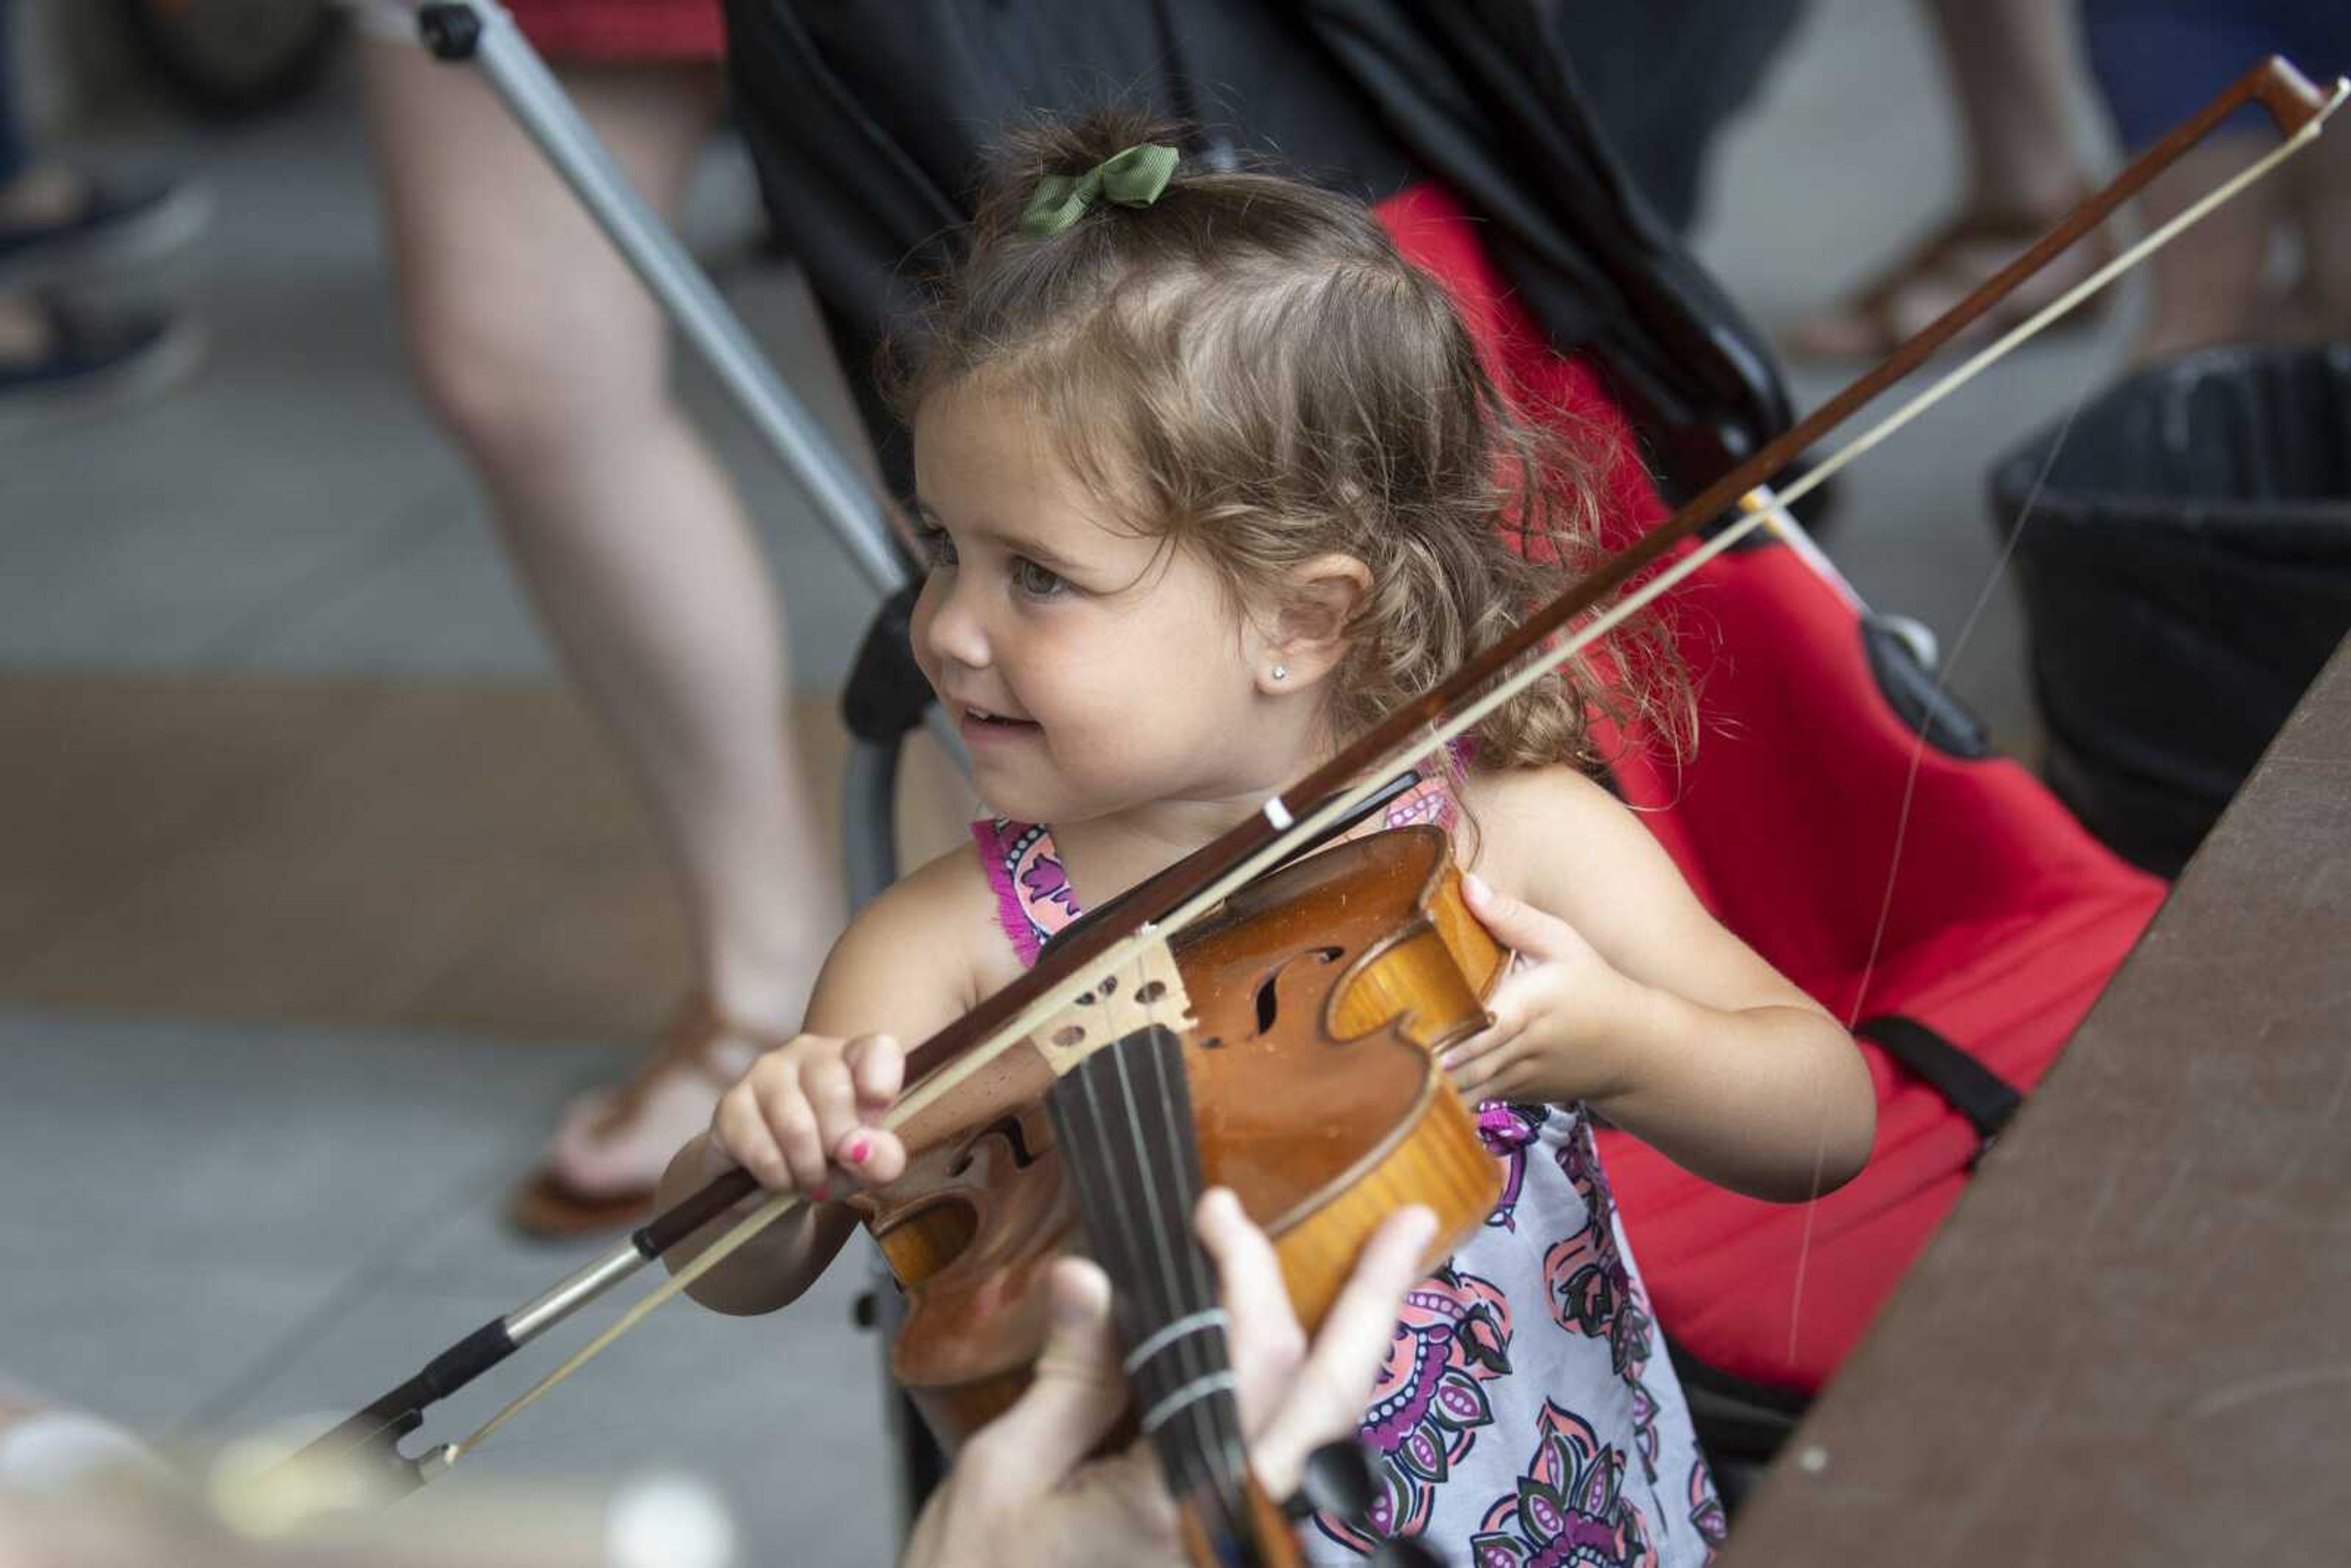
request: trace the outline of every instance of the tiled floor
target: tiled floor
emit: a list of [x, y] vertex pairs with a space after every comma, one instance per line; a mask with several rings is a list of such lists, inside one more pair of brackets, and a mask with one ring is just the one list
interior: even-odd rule
[[[568, 1092], [617, 1068], [680, 981], [681, 940], [642, 825], [517, 604], [464, 473], [408, 399], [397, 366], [374, 214], [347, 83], [286, 119], [196, 137], [185, 149], [222, 200], [215, 232], [176, 279], [214, 340], [202, 379], [167, 402], [0, 453], [0, 1370], [150, 1433], [212, 1437], [352, 1407], [486, 1317], [517, 1305], [579, 1260], [503, 1233], [496, 1207]], [[881, 1562], [892, 1527], [872, 1497], [884, 1463], [871, 1343], [848, 1325], [855, 1273], [840, 1270], [797, 1313], [747, 1325], [674, 1310], [494, 1442], [452, 1480], [685, 1469], [714, 1479], [753, 1541], [789, 1542], [800, 1564]], [[1759, 106], [1725, 146], [1702, 249], [1767, 324], [1823, 297], [1932, 217], [1955, 178], [1947, 123], [1909, 6], [1823, 0]], [[2113, 330], [2025, 353], [1845, 481], [1832, 549], [1880, 607], [1919, 614], [1950, 643], [1973, 617], [1994, 560], [1981, 478], [1994, 455], [2112, 374]], [[688, 377], [764, 525], [790, 609], [795, 669], [820, 716], [870, 598], [706, 384]], [[2012, 748], [2031, 738], [2013, 597], [1996, 587], [1951, 678]], [[845, 423], [789, 274], [734, 273], [730, 289], [788, 377]], [[701, 246], [724, 247], [740, 168], [720, 169], [689, 227]], [[453, 1437], [482, 1402], [468, 1396], [430, 1429]], [[1817, 399], [1835, 379], [1806, 372], [1799, 388]]]

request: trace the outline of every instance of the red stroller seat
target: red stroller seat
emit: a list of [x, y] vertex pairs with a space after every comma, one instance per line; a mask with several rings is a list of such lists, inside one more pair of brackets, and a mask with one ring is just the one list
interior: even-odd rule
[[[1791, 549], [1761, 535], [1717, 559], [1668, 597], [1675, 639], [1699, 685], [1703, 731], [1694, 756], [1677, 768], [1642, 734], [1606, 735], [1614, 780], [1715, 915], [1843, 1020], [1857, 1020], [1878, 1094], [1878, 1132], [1872, 1160], [1854, 1182], [1812, 1205], [1763, 1204], [1713, 1187], [1621, 1133], [1602, 1134], [1608, 1171], [1665, 1331], [1696, 1400], [1711, 1372], [1801, 1398], [1830, 1375], [1952, 1202], [2001, 1114], [2003, 1093], [2036, 1083], [2161, 900], [2166, 887], [2100, 846], [2032, 776], [2011, 761], [1923, 746], [1880, 685], [1865, 617]], [[1445, 283], [1467, 316], [1499, 385], [1523, 415], [1582, 420], [1616, 450], [1608, 481], [1611, 546], [1622, 545], [1667, 516], [1630, 430], [1591, 366], [1554, 351], [1480, 246], [1478, 228], [1442, 190], [1417, 185], [1379, 210], [1405, 254]]]

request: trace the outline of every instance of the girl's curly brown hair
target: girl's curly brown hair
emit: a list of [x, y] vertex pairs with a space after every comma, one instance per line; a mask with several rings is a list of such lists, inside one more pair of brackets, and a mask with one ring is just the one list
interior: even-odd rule
[[[1374, 587], [1354, 612], [1326, 716], [1341, 741], [1432, 686], [1597, 559], [1597, 443], [1564, 418], [1540, 433], [1513, 417], [1485, 371], [1465, 325], [1440, 285], [1405, 260], [1360, 202], [1266, 172], [1201, 167], [1187, 159], [1149, 208], [1098, 204], [1061, 234], [1031, 238], [1017, 227], [1022, 209], [1043, 175], [1079, 174], [1138, 142], [1184, 143], [1186, 126], [1114, 110], [1071, 121], [1041, 120], [999, 145], [962, 265], [940, 283], [928, 318], [897, 345], [889, 382], [907, 422], [935, 391], [984, 374], [991, 391], [1019, 396], [1071, 467], [1131, 525], [1215, 564], [1240, 606], [1277, 603], [1292, 568], [1332, 551], [1364, 561]], [[1498, 709], [1473, 732], [1480, 767], [1542, 766], [1565, 759], [1596, 769], [1588, 717], [1641, 718], [1678, 747], [1688, 729], [1689, 692], [1661, 627], [1642, 617], [1611, 636], [1606, 684], [1578, 661]]]

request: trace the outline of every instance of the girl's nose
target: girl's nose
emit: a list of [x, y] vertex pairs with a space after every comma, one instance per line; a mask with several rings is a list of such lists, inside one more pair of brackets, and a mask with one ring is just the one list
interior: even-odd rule
[[959, 591], [957, 572], [935, 572], [923, 588], [916, 605], [914, 630], [917, 648], [941, 664], [951, 663], [967, 668], [984, 667], [990, 660], [985, 628], [969, 595]]

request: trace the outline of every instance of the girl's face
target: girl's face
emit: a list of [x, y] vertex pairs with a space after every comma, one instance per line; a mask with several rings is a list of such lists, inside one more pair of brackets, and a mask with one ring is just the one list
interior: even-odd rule
[[1078, 821], [1164, 800], [1219, 800], [1280, 787], [1289, 759], [1254, 755], [1263, 739], [1255, 669], [1270, 659], [1207, 565], [1161, 539], [1127, 534], [1028, 423], [1018, 402], [963, 384], [928, 397], [914, 422], [919, 519], [928, 531], [932, 566], [914, 613], [916, 660], [970, 747], [977, 788], [994, 810], [1027, 821]]

